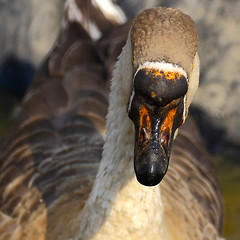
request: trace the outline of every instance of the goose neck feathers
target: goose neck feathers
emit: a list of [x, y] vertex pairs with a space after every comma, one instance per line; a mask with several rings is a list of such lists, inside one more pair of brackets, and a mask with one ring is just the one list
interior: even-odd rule
[[156, 61], [160, 62], [163, 61], [173, 63], [183, 67], [188, 74], [190, 74], [194, 57], [195, 57], [198, 47], [198, 37], [197, 30], [192, 19], [187, 15], [176, 9], [156, 7], [156, 8], [147, 9], [142, 12], [134, 19], [131, 30], [131, 38], [133, 49], [134, 68], [135, 68], [147, 61], [155, 62]]

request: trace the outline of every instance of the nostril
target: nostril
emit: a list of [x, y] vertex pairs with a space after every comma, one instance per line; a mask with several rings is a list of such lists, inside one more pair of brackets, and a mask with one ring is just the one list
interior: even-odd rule
[[162, 134], [161, 132], [160, 138], [160, 142], [161, 144], [165, 149], [168, 148], [169, 140], [170, 138], [169, 133], [165, 132], [163, 132]]
[[146, 128], [142, 128], [140, 135], [140, 140], [143, 142], [149, 139], [150, 137], [148, 133]]

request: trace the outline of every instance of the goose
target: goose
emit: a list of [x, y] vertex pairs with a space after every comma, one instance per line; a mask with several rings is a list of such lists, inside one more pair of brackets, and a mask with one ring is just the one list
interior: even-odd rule
[[101, 8], [100, 1], [78, 1], [68, 0], [63, 28], [57, 44], [43, 65], [23, 101], [22, 109], [1, 149], [0, 172], [0, 240], [56, 240], [149, 239], [175, 239], [221, 239], [223, 212], [221, 192], [210, 161], [193, 120], [187, 117], [190, 104], [198, 85], [199, 73], [198, 42], [197, 31], [191, 18], [177, 9], [157, 7], [144, 10], [132, 21], [125, 23], [120, 11], [118, 21], [113, 20], [113, 15]]

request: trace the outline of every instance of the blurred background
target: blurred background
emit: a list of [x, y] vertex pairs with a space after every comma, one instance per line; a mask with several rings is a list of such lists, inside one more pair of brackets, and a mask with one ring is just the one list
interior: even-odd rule
[[[177, 7], [193, 18], [199, 31], [200, 43], [200, 56], [201, 66], [200, 87], [195, 98], [191, 111], [199, 126], [208, 148], [211, 153], [224, 194], [225, 208], [225, 223], [224, 236], [230, 240], [240, 240], [240, 234], [240, 118], [240, 4], [240, 0], [190, 0], [115, 0], [124, 10], [129, 18], [135, 16], [141, 9], [156, 6]], [[0, 0], [0, 44], [1, 48], [0, 55], [0, 144], [17, 112], [22, 98], [36, 71], [47, 54], [54, 45], [60, 29], [65, 0]]]

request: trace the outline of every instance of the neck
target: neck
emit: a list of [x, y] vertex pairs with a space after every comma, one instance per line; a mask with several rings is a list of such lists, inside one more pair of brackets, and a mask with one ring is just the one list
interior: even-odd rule
[[118, 62], [116, 67], [111, 89], [109, 112], [107, 119], [107, 123], [108, 135], [104, 147], [103, 154], [96, 180], [91, 194], [80, 217], [80, 231], [77, 239], [87, 239], [91, 237], [91, 239], [117, 239], [116, 235], [120, 234], [120, 238], [133, 239], [134, 236], [143, 239], [141, 236], [146, 236], [146, 239], [151, 239], [162, 234], [160, 227], [163, 209], [161, 200], [159, 187], [145, 187], [138, 183], [135, 177], [133, 166], [134, 138], [134, 131], [132, 122], [128, 119], [126, 108], [128, 99], [123, 96], [127, 96], [122, 87], [123, 81], [122, 77], [132, 78], [131, 70], [128, 71], [128, 76], [124, 76], [125, 72], [121, 70], [124, 63], [131, 67], [131, 59], [126, 59], [126, 52], [130, 53], [128, 43]]

